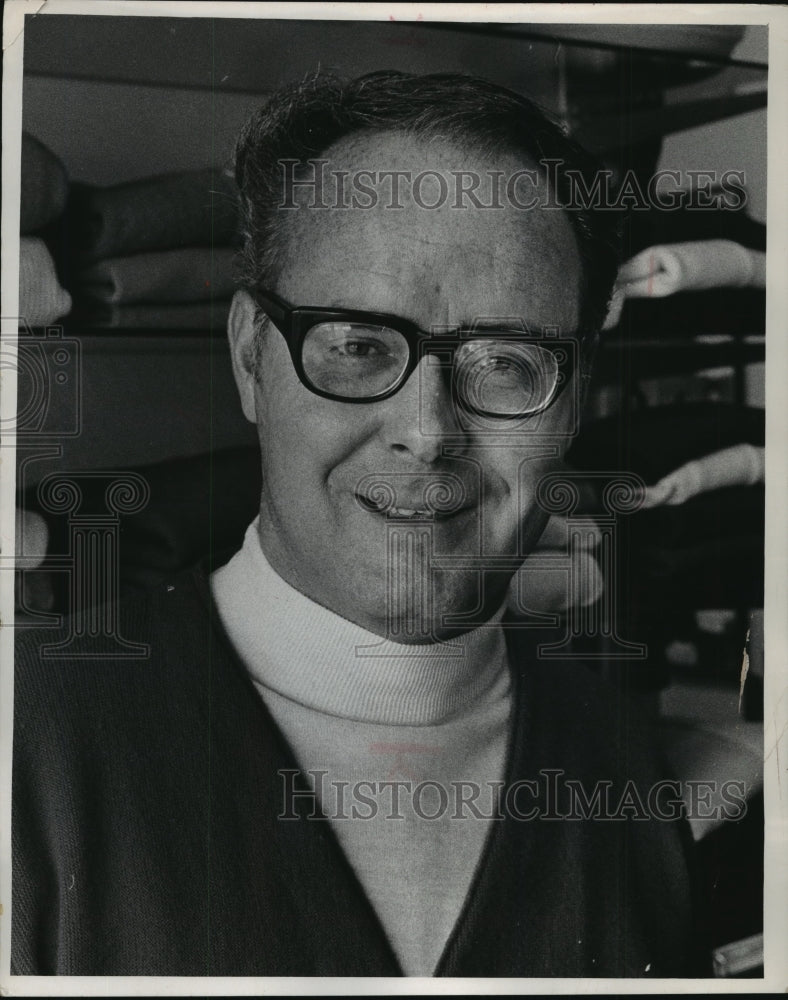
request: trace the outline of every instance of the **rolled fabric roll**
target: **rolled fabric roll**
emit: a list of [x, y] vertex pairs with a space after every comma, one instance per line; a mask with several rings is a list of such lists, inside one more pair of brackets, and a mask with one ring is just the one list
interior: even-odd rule
[[[559, 566], [554, 570], [544, 567], [535, 568], [526, 561], [513, 577], [508, 590], [508, 608], [515, 617], [521, 616], [524, 609], [520, 607], [521, 593], [529, 611], [543, 613], [564, 613], [572, 607], [578, 608], [591, 606], [600, 598], [604, 589], [604, 580], [600, 566], [594, 554], [586, 549], [572, 554], [572, 568], [570, 573], [564, 566]], [[555, 552], [556, 557], [565, 556], [565, 552]]]
[[719, 287], [763, 287], [765, 283], [765, 253], [758, 251], [750, 250], [730, 240], [706, 240], [654, 246], [639, 253], [620, 268], [615, 288], [626, 298], [663, 297], [686, 291], [697, 291]]
[[234, 272], [236, 251], [228, 247], [188, 247], [178, 249], [106, 259], [98, 262], [79, 274], [77, 281], [79, 294], [103, 303], [124, 305], [142, 302], [194, 302], [230, 296], [237, 286]]
[[622, 288], [616, 285], [613, 290], [607, 314], [601, 330], [606, 331], [612, 329], [617, 326], [620, 319], [626, 297]]
[[[565, 517], [553, 515], [549, 520], [535, 550], [538, 555], [555, 555], [559, 564], [554, 571], [542, 563], [536, 566], [527, 559], [515, 574], [509, 586], [508, 605], [515, 617], [521, 613], [519, 602], [521, 594], [525, 596], [529, 610], [544, 613], [563, 613], [571, 607], [585, 607], [597, 602], [604, 588], [604, 581], [600, 567], [593, 550], [600, 544], [601, 532], [595, 525], [587, 524], [578, 548], [569, 549], [568, 522]], [[571, 556], [573, 567], [568, 575], [563, 561], [567, 555]]]
[[664, 505], [678, 505], [699, 494], [724, 487], [752, 485], [763, 481], [765, 468], [765, 449], [748, 444], [738, 444], [687, 463], [646, 489], [642, 510]]
[[47, 523], [41, 514], [35, 511], [27, 510], [17, 507], [15, 513], [15, 560], [16, 568], [34, 568], [40, 566], [46, 557], [49, 543], [49, 531]]
[[225, 329], [229, 315], [231, 299], [222, 299], [193, 303], [162, 304], [156, 303], [144, 303], [125, 305], [100, 305], [80, 303], [79, 310], [75, 309], [74, 322], [91, 327], [99, 327], [154, 330], [164, 333], [170, 330], [218, 330]]
[[70, 296], [59, 284], [53, 260], [45, 244], [39, 237], [20, 237], [19, 273], [20, 277], [19, 300], [19, 327], [27, 323], [30, 327], [47, 326], [71, 311], [72, 301]]
[[105, 188], [74, 186], [69, 210], [76, 248], [85, 262], [146, 252], [190, 246], [225, 246], [236, 241], [239, 215], [237, 190], [233, 179], [220, 170], [206, 169], [158, 176]]
[[49, 611], [54, 606], [55, 596], [51, 573], [25, 573], [19, 571], [35, 569], [41, 565], [47, 556], [49, 541], [49, 529], [46, 521], [40, 513], [16, 507], [15, 540], [15, 612]]
[[25, 235], [38, 231], [60, 216], [66, 208], [68, 192], [68, 178], [65, 168], [59, 158], [37, 139], [28, 133], [22, 134], [20, 192], [20, 233]]

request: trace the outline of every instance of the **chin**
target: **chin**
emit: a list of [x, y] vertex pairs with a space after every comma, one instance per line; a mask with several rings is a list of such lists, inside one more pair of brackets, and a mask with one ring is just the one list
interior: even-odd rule
[[[369, 630], [396, 642], [407, 644], [423, 644], [445, 640], [468, 631], [489, 620], [499, 609], [505, 600], [510, 574], [485, 574], [482, 594], [478, 574], [463, 574], [438, 572], [416, 578], [411, 575], [405, 587], [398, 593], [389, 589], [388, 574], [385, 581], [379, 579], [364, 589], [363, 593], [357, 592], [354, 604], [355, 614], [348, 616]], [[369, 600], [374, 594], [378, 600]]]

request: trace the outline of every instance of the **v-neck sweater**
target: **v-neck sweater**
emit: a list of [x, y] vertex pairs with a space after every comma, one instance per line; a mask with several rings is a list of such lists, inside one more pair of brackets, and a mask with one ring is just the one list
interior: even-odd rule
[[411, 975], [431, 975], [459, 915], [493, 818], [495, 798], [502, 779], [510, 716], [511, 686], [500, 612], [490, 622], [444, 643], [405, 645], [376, 635], [319, 605], [287, 584], [273, 569], [262, 551], [256, 519], [248, 528], [241, 550], [211, 577], [212, 592], [226, 632], [291, 748], [387, 933], [404, 971]]
[[[297, 800], [294, 819], [283, 813], [282, 771], [299, 770], [295, 757], [219, 623], [205, 571], [196, 568], [111, 609], [112, 636], [77, 634], [68, 619], [61, 628], [16, 631], [13, 780], [12, 973], [22, 975], [305, 976], [398, 976], [404, 971], [329, 822], [314, 821], [306, 799]], [[691, 843], [686, 823], [624, 817], [611, 823], [592, 816], [552, 819], [541, 781], [533, 803], [541, 819], [525, 820], [508, 810], [493, 824], [460, 914], [434, 972], [437, 976], [569, 977], [667, 977], [709, 973], [697, 961], [686, 853]], [[513, 719], [503, 786], [510, 790], [555, 770], [580, 782], [589, 796], [600, 781], [610, 782], [614, 797], [629, 780], [645, 795], [664, 774], [656, 768], [642, 719], [630, 710], [626, 697], [579, 664], [540, 660], [531, 653], [527, 632], [505, 630], [513, 679]]]

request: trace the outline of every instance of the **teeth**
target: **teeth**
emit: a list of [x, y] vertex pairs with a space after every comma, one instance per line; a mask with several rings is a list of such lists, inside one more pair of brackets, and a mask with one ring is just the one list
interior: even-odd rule
[[437, 516], [436, 512], [429, 508], [388, 507], [362, 494], [356, 494], [356, 498], [365, 509], [392, 517], [397, 518], [427, 518], [432, 519]]

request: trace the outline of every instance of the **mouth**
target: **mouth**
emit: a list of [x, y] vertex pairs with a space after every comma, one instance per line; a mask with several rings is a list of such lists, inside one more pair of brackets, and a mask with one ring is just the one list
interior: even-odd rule
[[355, 493], [354, 497], [361, 508], [367, 512], [379, 515], [394, 520], [419, 521], [427, 521], [431, 522], [448, 520], [469, 509], [468, 505], [449, 510], [438, 510], [424, 506], [392, 505], [387, 498], [375, 498], [359, 493]]

